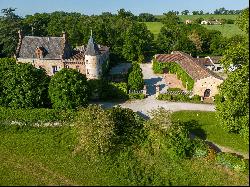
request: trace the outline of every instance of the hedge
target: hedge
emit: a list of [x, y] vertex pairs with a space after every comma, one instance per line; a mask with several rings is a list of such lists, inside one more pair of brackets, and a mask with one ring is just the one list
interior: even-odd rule
[[218, 153], [216, 157], [216, 161], [220, 164], [225, 166], [236, 171], [243, 171], [243, 172], [248, 170], [249, 166], [249, 164], [248, 160], [243, 159], [238, 157], [237, 156], [232, 154], [233, 153], [228, 153], [220, 152], [222, 153]]
[[186, 82], [187, 84], [187, 88], [188, 90], [192, 90], [194, 85], [194, 81], [181, 67], [181, 66], [174, 62], [163, 63], [161, 62], [153, 61], [153, 69], [154, 73], [158, 73], [162, 74], [164, 69], [166, 68], [170, 71], [169, 72], [173, 74], [177, 74], [177, 78], [181, 80], [184, 87], [186, 87]]
[[194, 95], [194, 96], [190, 98], [188, 95], [184, 94], [169, 94], [165, 93], [167, 94], [158, 94], [160, 95], [156, 98], [159, 100], [172, 101], [183, 101], [188, 102], [201, 103], [200, 96], [196, 95]]
[[35, 109], [12, 109], [10, 108], [0, 107], [0, 123], [5, 124], [9, 124], [13, 122], [16, 122], [27, 125], [27, 124], [44, 123], [65, 122], [69, 121], [73, 119], [76, 113], [72, 110], [65, 110], [47, 109], [43, 108]]
[[130, 93], [129, 95], [129, 99], [144, 99], [145, 97], [145, 95], [141, 93]]

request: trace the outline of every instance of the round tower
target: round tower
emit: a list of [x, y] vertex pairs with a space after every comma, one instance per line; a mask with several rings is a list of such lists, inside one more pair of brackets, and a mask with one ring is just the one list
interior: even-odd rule
[[91, 32], [91, 35], [89, 39], [87, 47], [85, 53], [85, 59], [86, 77], [89, 79], [97, 79], [101, 78], [102, 74], [101, 59], [101, 54], [99, 50], [98, 46], [94, 41], [92, 34], [92, 30]]

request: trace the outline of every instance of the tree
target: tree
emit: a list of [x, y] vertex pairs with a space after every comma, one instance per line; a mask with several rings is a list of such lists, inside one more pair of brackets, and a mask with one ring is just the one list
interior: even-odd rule
[[143, 55], [143, 51], [144, 52], [150, 49], [151, 46], [149, 45], [152, 43], [153, 39], [153, 34], [148, 31], [145, 24], [143, 23], [133, 23], [128, 27], [126, 31], [123, 35], [124, 43], [122, 49], [122, 53], [125, 58], [130, 61], [138, 60], [139, 56]]
[[0, 56], [7, 56], [9, 57], [15, 54], [15, 50], [18, 42], [18, 30], [19, 30], [21, 26], [20, 24], [21, 18], [14, 13], [15, 11], [15, 9], [9, 8], [5, 9], [2, 9], [1, 12], [5, 15], [0, 17], [0, 47], [1, 51], [0, 52]]
[[54, 108], [69, 109], [74, 109], [78, 107], [83, 107], [87, 106], [88, 100], [89, 91], [88, 89], [86, 76], [80, 73], [73, 69], [62, 69], [54, 75], [51, 79], [49, 86], [49, 95]]
[[130, 90], [139, 90], [143, 89], [144, 84], [142, 71], [139, 64], [135, 62], [132, 65], [132, 70], [129, 74], [128, 79], [128, 86]]
[[176, 25], [180, 23], [181, 23], [181, 21], [179, 17], [174, 13], [170, 11], [171, 12], [165, 13], [164, 12], [164, 17], [162, 18], [162, 22], [166, 27]]
[[188, 15], [189, 14], [189, 10], [185, 10], [180, 13], [183, 15]]
[[37, 69], [30, 64], [17, 64], [5, 71], [3, 87], [3, 96], [2, 105], [7, 107], [18, 108], [32, 108], [47, 107], [49, 103], [48, 98], [48, 90], [49, 78], [46, 73], [44, 69]]
[[249, 34], [249, 8], [247, 8], [243, 10], [240, 15], [236, 20], [236, 26], [237, 24], [239, 28], [246, 33]]
[[138, 21], [143, 22], [152, 22], [156, 21], [156, 19], [154, 15], [149, 13], [141, 13], [140, 15], [139, 13], [138, 20]]
[[227, 71], [228, 77], [222, 84], [219, 88], [219, 94], [218, 98], [216, 102], [216, 109], [217, 115], [220, 120], [220, 122], [227, 131], [235, 133], [241, 133], [248, 143], [249, 131], [249, 51], [248, 42], [245, 42], [245, 44], [240, 43], [235, 46], [231, 46], [225, 53], [221, 61], [226, 71], [230, 65], [237, 65], [237, 69], [232, 72]]
[[197, 51], [201, 52], [202, 50], [202, 42], [200, 37], [198, 33], [194, 31], [187, 37], [194, 43], [195, 46]]

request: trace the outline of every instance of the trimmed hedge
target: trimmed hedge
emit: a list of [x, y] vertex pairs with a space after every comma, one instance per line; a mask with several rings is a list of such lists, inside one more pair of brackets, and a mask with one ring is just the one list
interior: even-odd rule
[[218, 153], [216, 157], [216, 161], [220, 164], [225, 166], [236, 171], [243, 171], [243, 172], [248, 170], [249, 166], [249, 162], [247, 160], [240, 158], [236, 156], [231, 153], [227, 153], [221, 152], [222, 153]]
[[[160, 95], [156, 98], [159, 100], [174, 101], [181, 101], [197, 103], [201, 103], [201, 97], [199, 95], [195, 95], [190, 98], [189, 95], [184, 94], [180, 93], [180, 94], [162, 93], [164, 94], [158, 94]], [[169, 87], [168, 91], [171, 92], [181, 92], [183, 91], [178, 88], [174, 88], [170, 89]]]
[[58, 122], [64, 122], [69, 121], [73, 119], [76, 113], [72, 110], [67, 110], [47, 109], [43, 108], [35, 109], [14, 109], [2, 107], [0, 107], [0, 123], [6, 123], [17, 122], [23, 124], [45, 123], [51, 122], [49, 123]]
[[144, 99], [145, 97], [145, 95], [141, 93], [130, 93], [129, 95], [129, 99]]
[[181, 66], [174, 62], [163, 63], [155, 61], [153, 61], [153, 69], [154, 73], [158, 73], [162, 74], [164, 69], [167, 68], [171, 74], [177, 74], [177, 78], [181, 80], [184, 87], [186, 87], [186, 81], [187, 83], [187, 88], [188, 90], [192, 90], [194, 85], [194, 81], [181, 67]]

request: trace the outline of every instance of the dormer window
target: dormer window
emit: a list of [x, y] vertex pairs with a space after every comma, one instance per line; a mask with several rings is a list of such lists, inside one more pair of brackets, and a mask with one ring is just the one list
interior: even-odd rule
[[37, 58], [43, 58], [45, 54], [45, 49], [42, 47], [37, 47], [35, 51], [36, 57]]

